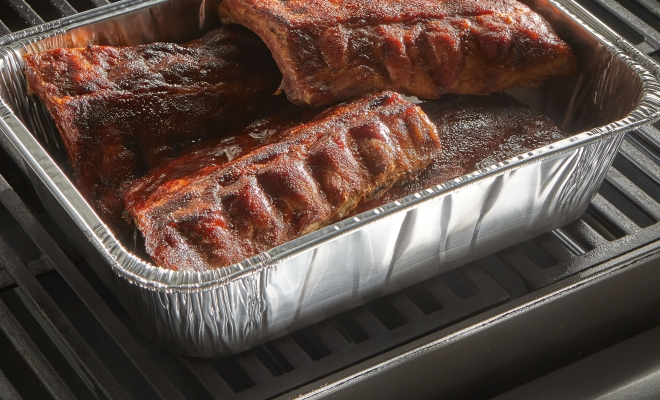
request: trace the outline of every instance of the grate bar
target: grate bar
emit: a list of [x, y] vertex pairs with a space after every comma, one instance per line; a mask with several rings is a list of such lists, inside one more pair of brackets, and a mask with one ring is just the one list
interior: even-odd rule
[[[420, 312], [406, 313], [405, 308], [411, 307], [412, 303], [406, 296], [399, 294], [392, 295], [380, 300], [392, 304], [395, 309], [405, 316], [406, 324], [389, 330], [370, 310], [370, 305], [360, 307], [349, 313], [370, 339], [351, 345], [326, 321], [318, 324], [314, 330], [334, 354], [312, 363], [311, 368], [303, 366], [303, 370], [310, 374], [299, 378], [301, 383], [308, 379], [315, 379], [314, 370], [329, 371], [323, 364], [334, 365], [339, 358], [347, 366], [364, 358], [363, 354], [370, 356], [379, 352], [415, 338], [422, 334], [445, 327], [466, 316], [473, 315], [505, 302], [510, 296], [482, 270], [472, 264], [459, 268], [461, 276], [476, 289], [476, 294], [463, 300], [439, 278], [435, 278], [422, 284], [426, 289], [443, 307], [427, 315]], [[333, 347], [332, 343], [337, 343], [337, 348]]]
[[[105, 383], [98, 386], [104, 390], [106, 397], [113, 398], [126, 398], [126, 394], [91, 350], [68, 320], [31, 273], [25, 267], [4, 240], [0, 238], [0, 260], [19, 286], [26, 301], [25, 303], [41, 326], [46, 331], [74, 368], [87, 376], [81, 376], [85, 382], [89, 382], [89, 376], [94, 377], [93, 381]], [[91, 391], [96, 392], [98, 388], [92, 387]], [[0, 195], [6, 192], [0, 190]]]
[[[580, 219], [562, 228], [561, 232], [569, 237], [570, 242], [578, 241], [585, 251], [572, 254], [557, 252], [550, 241], [546, 242], [545, 235], [535, 239], [536, 243], [558, 260], [558, 264], [545, 270], [541, 269], [532, 262], [528, 262], [516, 252], [516, 248], [503, 250], [498, 256], [515, 270], [534, 289], [544, 287], [551, 283], [633, 249], [656, 239], [660, 233], [660, 224], [656, 222], [645, 228], [640, 228], [626, 217], [623, 211], [610, 203], [599, 194], [591, 204], [592, 212], [588, 212]], [[608, 173], [607, 181], [610, 186], [617, 190], [635, 206], [648, 214], [651, 219], [658, 220], [657, 215], [660, 211], [658, 199], [644, 190], [657, 190], [651, 187], [651, 182], [659, 184], [660, 167], [653, 158], [651, 143], [640, 145], [647, 146], [642, 149], [626, 140], [623, 145], [614, 167]], [[609, 240], [602, 236], [608, 230], [620, 231], [609, 235]], [[594, 210], [601, 216], [600, 220], [594, 219], [593, 214]], [[642, 179], [638, 176], [629, 174], [644, 174], [647, 178]], [[636, 181], [647, 187], [637, 186]]]
[[[220, 360], [202, 360], [183, 358], [211, 394], [218, 398], [232, 397], [238, 399], [264, 398], [283, 393], [332, 372], [367, 358], [379, 352], [415, 338], [422, 334], [444, 327], [468, 315], [472, 315], [502, 303], [510, 297], [490, 276], [474, 265], [460, 267], [460, 272], [446, 283], [440, 278], [428, 284], [427, 293], [443, 305], [424, 314], [404, 292], [394, 294], [336, 317], [346, 324], [348, 319], [354, 322], [351, 333], [357, 326], [363, 337], [358, 341], [351, 340], [349, 332], [342, 333], [335, 327], [341, 323], [331, 320], [325, 320], [295, 333], [275, 340], [260, 348]], [[217, 366], [230, 365], [241, 370], [253, 384], [232, 390], [226, 376], [219, 377]], [[461, 291], [461, 285], [473, 288], [469, 292]]]
[[22, 398], [21, 396], [8, 379], [0, 368], [0, 393], [3, 400], [21, 400]]
[[182, 358], [188, 367], [199, 379], [208, 392], [212, 394], [217, 399], [235, 398], [237, 396], [230, 388], [218, 375], [218, 374], [209, 363], [209, 362], [203, 359], [198, 359], [183, 357]]
[[[652, 124], [651, 126], [645, 126], [640, 128], [637, 133], [644, 138], [657, 149], [660, 149], [660, 128], [655, 128]], [[660, 127], [660, 122], [655, 124]]]
[[0, 37], [11, 33], [11, 31], [0, 19]]
[[584, 255], [588, 249], [583, 248], [584, 244], [577, 242], [566, 233], [561, 227], [549, 233], [543, 235], [538, 238], [539, 245], [550, 254], [552, 254], [558, 261], [560, 263], [568, 262], [572, 257]]
[[65, 0], [48, 0], [49, 4], [51, 4], [57, 11], [61, 16], [62, 17], [64, 17], [76, 14], [78, 12]]
[[624, 21], [645, 37], [645, 41], [636, 46], [643, 52], [648, 54], [660, 48], [660, 33], [632, 12], [623, 6], [618, 2], [614, 0], [594, 0], [610, 11], [612, 13]]
[[[423, 312], [402, 292], [398, 292], [390, 297], [390, 302], [395, 309], [400, 312], [401, 315], [406, 317], [407, 320], [410, 321], [416, 320], [424, 316]], [[342, 336], [334, 329], [332, 329], [333, 334], [340, 338]]]
[[[312, 362], [308, 355], [300, 348], [290, 336], [286, 336], [275, 340], [274, 345], [281, 351], [292, 366], [293, 366], [294, 370], [301, 370], [305, 368], [309, 368], [309, 366]], [[336, 343], [332, 342], [329, 344], [331, 347], [331, 351], [336, 354], [347, 348], [342, 346], [340, 350], [336, 346], [332, 346]]]
[[388, 336], [389, 338], [390, 333], [384, 325], [371, 313], [363, 307], [357, 310], [353, 315], [355, 320], [372, 339], [382, 338]]
[[660, 153], [656, 144], [654, 147], [654, 143], [658, 144], [657, 143], [653, 136], [648, 136], [644, 134], [639, 131], [631, 132], [626, 136], [624, 143], [631, 145], [645, 155], [651, 160], [656, 163], [660, 165]]
[[318, 325], [317, 333], [321, 339], [328, 347], [333, 354], [337, 354], [347, 349], [346, 345], [347, 343], [346, 339], [333, 327], [331, 323], [322, 323]]
[[[1, 190], [9, 187], [6, 181], [0, 175], [0, 201], [14, 215], [20, 215], [19, 223], [41, 251], [53, 258], [53, 264], [57, 270], [115, 341], [160, 396], [170, 399], [183, 399], [181, 393], [165, 375], [151, 360], [146, 353], [137, 343], [124, 326], [104, 303], [99, 295], [83, 277], [61, 250], [54, 241], [34, 218], [13, 190]], [[106, 378], [115, 387], [114, 392], [123, 391], [100, 362], [98, 366], [108, 374], [101, 382], [106, 382]], [[32, 277], [34, 289], [44, 291]], [[90, 354], [82, 358], [92, 357], [97, 360], [89, 348], [85, 346]], [[112, 398], [118, 394], [110, 393]], [[47, 297], [45, 291], [43, 295]]]
[[656, 203], [659, 199], [654, 199], [641, 189], [636, 186], [620, 172], [613, 168], [607, 172], [607, 180], [615, 187], [628, 197], [631, 201], [651, 215], [656, 221], [660, 221], [660, 204]]
[[15, 10], [24, 21], [28, 23], [32, 26], [43, 24], [44, 20], [34, 11], [30, 5], [23, 0], [7, 0], [11, 8]]
[[579, 220], [573, 222], [566, 226], [566, 228], [570, 229], [581, 239], [586, 243], [593, 249], [602, 247], [607, 245], [607, 240], [605, 239], [596, 232], [595, 229], [588, 224], [582, 219], [577, 219]]
[[[647, 172], [649, 176], [653, 177], [657, 181], [660, 176], [660, 166], [651, 160], [655, 159], [654, 155], [650, 153], [650, 150], [646, 149], [643, 151], [637, 146], [644, 146], [644, 144], [632, 144], [635, 143], [628, 140], [624, 140], [621, 145], [620, 152], [626, 159], [643, 171]], [[660, 162], [660, 158], [656, 161]]]
[[528, 259], [519, 251], [515, 248], [508, 248], [496, 254], [501, 260], [516, 272], [528, 283], [535, 289], [538, 289], [546, 285], [547, 281], [557, 274], [550, 270], [542, 270], [536, 266], [533, 262]]
[[596, 194], [591, 203], [595, 210], [606, 216], [611, 217], [609, 222], [613, 223], [613, 227], [621, 230], [624, 236], [633, 234], [639, 231], [641, 229], [618, 209], [600, 194]]
[[643, 4], [646, 9], [646, 11], [650, 12], [658, 17], [660, 17], [660, 8], [657, 3], [658, 3], [657, 0], [634, 0], [639, 3]]
[[257, 387], [263, 386], [267, 386], [273, 382], [274, 377], [264, 364], [258, 359], [254, 353], [254, 350], [250, 350], [243, 354], [243, 356], [238, 358], [238, 363], [244, 370], [252, 380]]
[[502, 287], [506, 292], [510, 294], [512, 299], [518, 298], [531, 292], [532, 290], [528, 282], [527, 282], [515, 271], [496, 255], [492, 254], [475, 262], [478, 266]]
[[565, 247], [575, 254], [577, 256], [583, 256], [586, 252], [582, 247], [571, 238], [569, 234], [567, 234], [564, 229], [558, 228], [551, 232], [553, 236], [555, 236], [561, 243]]
[[10, 341], [23, 357], [26, 362], [51, 395], [56, 399], [68, 400], [76, 398], [56, 372], [48, 361], [8, 309], [3, 301], [0, 299], [0, 327]]
[[111, 3], [107, 0], [89, 0], [96, 6], [94, 7], [99, 7], [110, 4]]
[[14, 281], [10, 274], [3, 268], [5, 267], [0, 266], [0, 289], [4, 287], [8, 286], [14, 283]]

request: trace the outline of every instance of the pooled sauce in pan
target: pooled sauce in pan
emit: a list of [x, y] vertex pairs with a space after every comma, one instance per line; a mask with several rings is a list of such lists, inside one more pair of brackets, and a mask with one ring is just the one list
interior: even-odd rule
[[423, 190], [443, 183], [468, 173], [565, 138], [564, 134], [550, 118], [518, 102], [508, 95], [472, 96], [458, 96], [448, 95], [439, 100], [425, 103], [420, 106], [437, 127], [443, 150], [442, 154], [414, 179], [399, 183], [381, 196], [362, 203], [354, 212], [360, 213]]

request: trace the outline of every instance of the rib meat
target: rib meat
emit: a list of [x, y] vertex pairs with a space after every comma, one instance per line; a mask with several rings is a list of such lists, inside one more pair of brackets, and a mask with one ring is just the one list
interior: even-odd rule
[[560, 140], [567, 137], [550, 118], [520, 103], [510, 96], [502, 94], [486, 96], [463, 96], [449, 95], [438, 101], [426, 102], [420, 106], [436, 126], [440, 137], [443, 150], [441, 155], [413, 180], [401, 181], [380, 196], [363, 202], [354, 210], [355, 215], [445, 182], [463, 175]]
[[282, 87], [291, 101], [300, 104], [318, 105], [331, 103], [376, 90], [392, 90], [429, 99], [436, 98], [445, 93], [470, 94], [484, 94], [501, 91], [516, 86], [533, 86], [552, 76], [571, 75], [576, 69], [575, 58], [569, 46], [559, 38], [546, 21], [527, 7], [513, 0], [224, 0], [218, 8], [223, 19], [244, 25], [259, 35], [270, 49], [283, 75]]
[[273, 96], [282, 78], [269, 51], [258, 37], [245, 28], [236, 26], [217, 29], [198, 39], [185, 44], [163, 43], [124, 47], [90, 46], [83, 48], [58, 49], [25, 56], [26, 74], [30, 91], [37, 94], [46, 106], [61, 134], [73, 167], [73, 179], [77, 187], [105, 220], [121, 222], [121, 214], [124, 209], [122, 187], [138, 178], [165, 159], [175, 156], [184, 145], [197, 140], [221, 135], [269, 112], [283, 102]]
[[126, 193], [126, 207], [144, 236], [146, 251], [159, 266], [179, 270], [205, 270], [232, 264], [339, 220], [348, 213], [361, 201], [389, 188], [398, 181], [424, 169], [440, 152], [440, 142], [435, 128], [419, 108], [394, 92], [374, 94], [318, 113], [309, 122], [265, 134], [267, 138], [251, 149], [240, 145], [228, 156], [227, 145], [220, 142], [177, 159], [139, 180]]

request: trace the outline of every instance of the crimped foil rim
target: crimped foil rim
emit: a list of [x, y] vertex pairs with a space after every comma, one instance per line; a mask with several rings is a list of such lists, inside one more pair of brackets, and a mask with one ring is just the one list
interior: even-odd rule
[[[547, 0], [556, 8], [577, 22], [604, 45], [608, 51], [622, 60], [641, 79], [642, 95], [640, 103], [625, 117], [602, 127], [578, 134], [555, 143], [503, 161], [358, 215], [276, 247], [266, 252], [225, 268], [200, 272], [196, 271], [173, 271], [158, 267], [131, 254], [114, 237], [43, 148], [12, 112], [4, 101], [0, 98], [0, 128], [29, 166], [62, 205], [91, 242], [109, 263], [116, 274], [131, 283], [147, 289], [168, 292], [194, 292], [212, 290], [276, 265], [280, 262], [377, 222], [394, 214], [406, 211], [489, 178], [507, 173], [550, 157], [572, 151], [588, 143], [602, 140], [660, 119], [660, 83], [656, 77], [660, 75], [660, 67], [631, 45], [595, 19], [579, 5], [563, 1]], [[168, 0], [155, 0], [144, 2], [136, 0], [121, 4], [113, 4], [0, 38], [0, 47], [20, 41], [57, 35], [76, 27], [166, 2]], [[75, 203], [82, 205], [77, 210]]]

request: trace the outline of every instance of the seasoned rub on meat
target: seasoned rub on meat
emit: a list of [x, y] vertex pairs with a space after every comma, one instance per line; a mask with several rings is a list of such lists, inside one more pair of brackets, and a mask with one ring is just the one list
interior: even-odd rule
[[418, 107], [391, 91], [367, 96], [322, 112], [310, 121], [272, 133], [266, 141], [250, 151], [239, 150], [229, 162], [225, 145], [218, 143], [204, 150], [198, 150], [173, 161], [139, 180], [126, 192], [126, 207], [144, 237], [147, 252], [159, 266], [177, 270], [204, 270], [230, 265], [337, 221], [348, 213], [361, 201], [424, 169], [442, 151], [436, 129]]
[[363, 93], [379, 90], [391, 90], [428, 99], [436, 98], [446, 93], [469, 94], [486, 94], [517, 86], [533, 86], [552, 76], [571, 75], [576, 69], [575, 58], [569, 46], [559, 38], [544, 19], [516, 0], [225, 0], [218, 6], [222, 19], [244, 25], [259, 35], [270, 49], [283, 75], [283, 88], [290, 100], [298, 104], [320, 105], [333, 103]]
[[58, 49], [25, 56], [26, 75], [30, 91], [38, 95], [52, 116], [62, 137], [73, 167], [73, 181], [103, 219], [117, 227], [125, 225], [120, 217], [124, 207], [122, 186], [133, 181], [164, 160], [177, 155], [181, 147], [193, 141], [222, 135], [278, 108], [283, 101], [272, 96], [281, 81], [281, 76], [269, 51], [258, 37], [241, 26], [219, 28], [187, 44], [161, 43], [126, 47], [92, 46], [82, 48]]
[[471, 96], [449, 95], [440, 100], [423, 103], [421, 107], [436, 126], [440, 135], [443, 153], [413, 180], [401, 181], [380, 196], [363, 202], [353, 212], [357, 214], [448, 181], [479, 169], [558, 141], [567, 137], [549, 117], [520, 103], [510, 96], [501, 94], [487, 96]]

